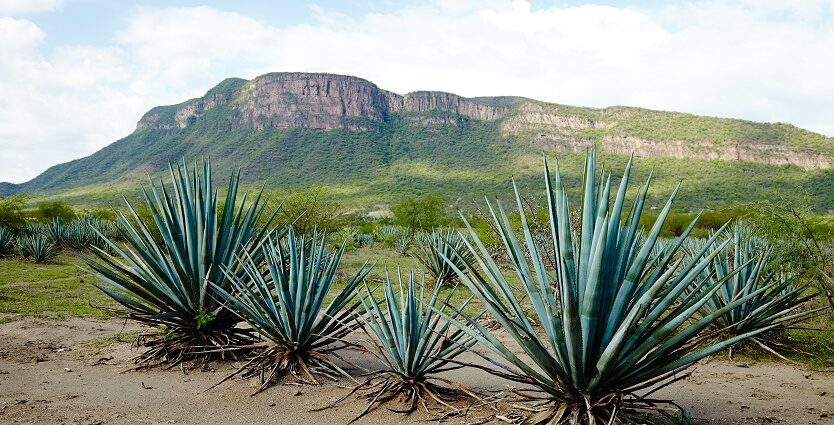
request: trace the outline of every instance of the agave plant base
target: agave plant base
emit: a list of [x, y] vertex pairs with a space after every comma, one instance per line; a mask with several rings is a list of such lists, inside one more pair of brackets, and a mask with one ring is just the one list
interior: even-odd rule
[[290, 350], [273, 345], [263, 344], [247, 345], [241, 348], [260, 349], [258, 353], [234, 372], [213, 386], [213, 388], [235, 377], [246, 379], [258, 377], [261, 384], [253, 396], [261, 392], [291, 375], [298, 383], [313, 385], [321, 385], [320, 377], [336, 382], [342, 377], [353, 379], [348, 373], [329, 358], [330, 351], [302, 351]]
[[[442, 379], [436, 378], [430, 379], [441, 381], [451, 386], [435, 384], [428, 379], [406, 379], [399, 375], [388, 372], [377, 372], [365, 381], [357, 385], [346, 395], [336, 401], [328, 407], [334, 406], [356, 394], [369, 403], [363, 411], [351, 421], [351, 423], [360, 419], [375, 408], [390, 402], [398, 404], [401, 408], [387, 408], [393, 412], [409, 415], [421, 407], [428, 413], [431, 413], [430, 405], [441, 406], [441, 410], [449, 409], [453, 413], [462, 410], [452, 405], [463, 396], [469, 396], [477, 398], [471, 391], [465, 389], [462, 385]], [[450, 412], [446, 412], [445, 417], [451, 416]]]
[[[238, 328], [226, 329], [199, 329], [175, 329], [155, 330], [140, 334], [137, 339], [137, 346], [148, 348], [145, 352], [133, 358], [140, 368], [150, 368], [167, 365], [169, 367], [184, 367], [185, 363], [196, 362], [203, 365], [212, 360], [237, 359], [246, 354], [244, 349], [239, 348], [252, 345], [256, 338], [251, 330]], [[227, 349], [234, 346], [236, 349]]]
[[669, 424], [674, 417], [686, 417], [685, 411], [673, 401], [642, 398], [632, 394], [626, 394], [618, 392], [611, 392], [603, 396], [594, 398], [588, 397], [568, 401], [556, 400], [537, 400], [522, 393], [517, 393], [530, 402], [527, 406], [514, 405], [515, 407], [528, 412], [527, 416], [517, 415], [516, 419], [519, 423], [534, 425], [614, 425], [641, 424], [660, 425]]

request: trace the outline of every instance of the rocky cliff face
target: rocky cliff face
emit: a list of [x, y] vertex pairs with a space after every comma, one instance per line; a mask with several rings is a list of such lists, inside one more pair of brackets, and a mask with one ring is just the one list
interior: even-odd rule
[[537, 148], [554, 152], [582, 152], [596, 145], [604, 152], [641, 157], [666, 157], [670, 158], [754, 162], [775, 165], [793, 165], [808, 169], [834, 167], [834, 158], [822, 154], [797, 151], [781, 146], [762, 144], [754, 144], [723, 146], [717, 146], [707, 143], [696, 143], [684, 141], [658, 142], [635, 137], [623, 136], [605, 136], [602, 144], [586, 139], [576, 139], [564, 135], [539, 133], [531, 138], [530, 145]]
[[421, 113], [433, 111], [447, 112], [464, 116], [474, 120], [493, 121], [501, 118], [507, 113], [507, 108], [484, 104], [449, 93], [430, 91], [419, 91], [410, 93], [401, 98], [399, 105], [393, 110], [403, 110], [407, 112], [412, 112]]
[[[530, 101], [520, 104], [502, 123], [501, 129], [503, 134], [527, 139], [529, 145], [536, 148], [556, 152], [580, 152], [594, 146], [607, 153], [652, 157], [755, 162], [776, 165], [794, 165], [808, 169], [834, 167], [834, 156], [785, 145], [751, 140], [717, 143], [704, 140], [656, 140], [632, 135], [617, 127], [618, 120], [630, 118], [624, 107], [618, 107], [596, 110], [590, 115], [586, 109], [583, 114], [576, 113], [575, 108]], [[595, 132], [597, 137], [588, 137]]]
[[382, 121], [389, 110], [389, 97], [375, 85], [363, 79], [352, 77], [321, 74], [291, 74], [275, 73], [265, 75], [252, 80], [245, 88], [234, 108], [238, 115], [234, 126], [259, 129], [270, 128], [295, 128], [328, 129], [343, 128], [355, 130], [365, 129], [360, 119]]
[[305, 128], [325, 130], [336, 129], [366, 130], [365, 120], [382, 122], [388, 114], [396, 112], [423, 113], [437, 111], [464, 116], [472, 119], [489, 121], [501, 118], [507, 111], [506, 107], [487, 105], [449, 93], [424, 91], [411, 93], [404, 96], [381, 89], [369, 81], [355, 77], [327, 74], [293, 73], [271, 73], [256, 78], [230, 90], [213, 90], [203, 97], [172, 106], [156, 107], [144, 115], [137, 125], [138, 130], [149, 128], [166, 129], [185, 128], [213, 108], [231, 103], [232, 111], [229, 115], [229, 128]]

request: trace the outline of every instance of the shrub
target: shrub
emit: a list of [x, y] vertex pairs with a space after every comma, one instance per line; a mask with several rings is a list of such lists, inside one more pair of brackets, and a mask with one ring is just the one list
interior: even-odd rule
[[51, 202], [39, 204], [35, 212], [35, 217], [38, 222], [45, 223], [52, 223], [56, 220], [60, 220], [64, 223], [68, 223], [76, 219], [77, 215], [73, 208], [63, 202], [57, 201], [55, 202]]
[[15, 232], [20, 232], [24, 230], [26, 225], [26, 219], [23, 208], [28, 198], [21, 196], [14, 196], [0, 199], [0, 226]]
[[279, 216], [282, 221], [292, 222], [296, 233], [306, 234], [315, 229], [322, 232], [329, 232], [337, 230], [341, 213], [341, 207], [337, 202], [330, 200], [330, 195], [323, 186], [318, 185], [291, 193], [276, 201], [280, 208]]
[[422, 197], [407, 197], [392, 206], [393, 219], [394, 223], [407, 228], [412, 235], [421, 230], [428, 230], [443, 225], [448, 221], [444, 211], [443, 198], [438, 195], [429, 195]]

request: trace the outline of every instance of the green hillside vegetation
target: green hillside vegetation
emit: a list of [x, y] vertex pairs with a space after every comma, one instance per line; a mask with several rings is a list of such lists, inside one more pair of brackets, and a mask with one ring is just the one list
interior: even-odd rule
[[737, 119], [695, 115], [687, 113], [660, 111], [634, 107], [617, 106], [601, 109], [535, 102], [548, 112], [570, 117], [578, 117], [594, 123], [595, 127], [577, 131], [577, 138], [602, 141], [605, 136], [629, 136], [659, 142], [687, 142], [712, 144], [716, 146], [741, 145], [769, 145], [784, 146], [811, 153], [834, 155], [834, 138], [810, 131], [785, 123], [763, 123]]
[[[377, 135], [372, 144], [366, 144], [368, 135], [339, 130], [326, 133], [308, 130], [254, 131], [199, 136], [189, 135], [183, 149], [164, 149], [176, 136], [170, 135], [153, 140], [153, 130], [137, 136], [148, 142], [147, 149], [159, 152], [153, 167], [163, 170], [169, 160], [207, 156], [223, 171], [240, 165], [243, 177], [252, 190], [262, 181], [272, 190], [295, 190], [315, 184], [325, 186], [334, 198], [348, 206], [362, 208], [377, 204], [389, 204], [404, 196], [438, 193], [457, 205], [472, 205], [485, 197], [501, 196], [509, 186], [508, 179], [512, 175], [522, 187], [539, 187], [542, 183], [537, 169], [544, 154], [539, 152], [510, 153], [510, 144], [488, 139], [498, 153], [490, 157], [468, 134], [478, 133], [478, 129], [457, 128], [441, 149], [445, 154], [435, 156], [427, 138], [433, 128], [388, 138]], [[826, 214], [834, 210], [833, 170], [807, 170], [794, 166], [777, 166], [748, 162], [734, 162], [664, 158], [636, 158], [640, 166], [638, 178], [646, 178], [649, 170], [654, 170], [654, 183], [649, 200], [656, 206], [682, 180], [687, 182], [678, 198], [679, 209], [689, 211], [705, 208], [726, 208], [767, 201], [808, 203], [815, 213]], [[52, 177], [54, 190], [36, 196], [38, 201], [61, 200], [80, 206], [99, 206], [117, 203], [121, 194], [132, 198], [139, 195], [139, 185], [147, 182], [148, 164], [142, 164], [128, 142], [107, 147], [127, 159], [108, 168], [100, 162], [102, 168], [78, 167]], [[583, 157], [581, 153], [547, 153], [547, 157], [557, 157], [567, 181], [573, 186], [579, 182]], [[66, 190], [58, 189], [80, 177], [90, 180], [89, 184]], [[623, 164], [624, 155], [599, 155], [604, 163]], [[467, 123], [476, 127], [488, 126], [482, 123]], [[508, 168], [513, 164], [522, 166], [512, 171]], [[399, 151], [396, 157], [390, 151]]]

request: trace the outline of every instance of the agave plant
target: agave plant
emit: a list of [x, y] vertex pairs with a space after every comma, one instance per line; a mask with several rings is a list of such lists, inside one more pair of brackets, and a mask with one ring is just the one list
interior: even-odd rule
[[355, 247], [365, 247], [369, 248], [373, 247], [374, 241], [374, 235], [366, 233], [358, 233], [353, 236]]
[[14, 234], [10, 229], [0, 226], [0, 256], [4, 256], [9, 255], [13, 252], [14, 248]]
[[[799, 283], [794, 275], [780, 270], [770, 245], [763, 240], [755, 236], [749, 228], [743, 225], [735, 225], [730, 239], [731, 242], [712, 262], [710, 267], [703, 272], [703, 277], [710, 282], [709, 288], [719, 281], [723, 282], [719, 287], [700, 308], [701, 315], [708, 316], [723, 310], [729, 304], [752, 293], [759, 293], [717, 317], [715, 326], [730, 333], [741, 334], [775, 324], [783, 325], [795, 323], [809, 317], [822, 309], [801, 310], [805, 303], [818, 295], [811, 290], [810, 283]], [[757, 337], [750, 339], [768, 351], [776, 353]], [[685, 292], [685, 296], [692, 296], [694, 291], [705, 291], [704, 287]]]
[[[422, 239], [420, 252], [416, 254], [417, 258], [435, 279], [438, 285], [450, 283], [456, 279], [455, 267], [460, 270], [466, 271], [473, 260], [473, 254], [466, 247], [464, 239], [456, 230], [436, 230]], [[453, 263], [449, 263], [447, 259]]]
[[386, 225], [381, 227], [376, 231], [380, 239], [393, 248], [401, 255], [406, 255], [412, 244], [413, 240], [412, 234], [405, 227], [390, 225]]
[[[329, 359], [328, 354], [349, 344], [342, 339], [355, 328], [353, 316], [358, 305], [354, 297], [355, 290], [371, 270], [364, 265], [335, 295], [329, 303], [325, 302], [334, 283], [345, 248], [345, 243], [337, 252], [329, 254], [325, 248], [325, 238], [318, 236], [315, 230], [308, 241], [304, 235], [296, 236], [291, 228], [286, 243], [273, 239], [258, 249], [265, 260], [267, 273], [262, 273], [262, 262], [249, 252], [239, 255], [237, 265], [226, 274], [232, 285], [227, 287], [215, 286], [216, 295], [268, 342], [261, 344], [262, 351], [239, 369], [216, 385], [238, 375], [245, 377], [261, 376], [262, 382], [259, 392], [288, 372], [305, 383], [319, 384], [316, 375], [334, 379], [339, 374], [348, 376], [340, 367]], [[246, 273], [243, 277], [236, 271], [238, 267]]]
[[539, 411], [526, 419], [528, 423], [610, 424], [624, 422], [623, 409], [652, 407], [655, 402], [639, 391], [666, 385], [680, 377], [679, 373], [697, 361], [770, 328], [765, 327], [703, 346], [704, 331], [725, 313], [765, 292], [759, 289], [732, 302], [713, 314], [694, 317], [726, 280], [699, 283], [700, 290], [680, 301], [680, 295], [697, 281], [719, 251], [710, 249], [717, 243], [714, 235], [700, 252], [685, 261], [676, 254], [696, 223], [658, 257], [650, 256], [678, 189], [673, 192], [651, 229], [641, 238], [638, 226], [651, 179], [641, 188], [624, 221], [625, 198], [631, 171], [630, 160], [612, 202], [611, 175], [598, 177], [594, 150], [586, 158], [582, 207], [578, 228], [571, 228], [568, 198], [557, 168], [553, 182], [546, 161], [545, 170], [551, 239], [558, 264], [554, 271], [547, 269], [530, 232], [517, 189], [516, 194], [524, 243], [520, 242], [501, 204], [488, 205], [515, 273], [532, 308], [532, 320], [504, 271], [495, 263], [471, 226], [466, 223], [473, 242], [465, 242], [479, 264], [467, 273], [448, 260], [460, 278], [525, 355], [516, 355], [502, 340], [474, 320], [451, 320], [509, 364], [492, 372], [534, 388], [520, 393], [544, 401], [536, 405]]
[[68, 242], [68, 226], [59, 218], [54, 218], [50, 223], [42, 225], [39, 232], [49, 238], [56, 246], [66, 246]]
[[[387, 273], [384, 285], [384, 302], [378, 301], [366, 284], [362, 300], [368, 329], [375, 338], [374, 345], [386, 367], [355, 388], [338, 402], [358, 391], [364, 391], [364, 395], [370, 403], [357, 419], [371, 410], [376, 403], [383, 403], [398, 397], [407, 404], [406, 413], [412, 413], [421, 403], [424, 407], [433, 400], [448, 407], [452, 407], [445, 395], [455, 392], [451, 387], [436, 384], [450, 384], [454, 387], [461, 386], [438, 376], [442, 372], [460, 368], [458, 363], [450, 364], [458, 355], [464, 352], [476, 342], [474, 338], [453, 326], [451, 321], [442, 320], [442, 312], [455, 293], [454, 288], [445, 297], [441, 295], [441, 285], [435, 285], [429, 297], [425, 298], [425, 280], [418, 283], [413, 270], [409, 275], [407, 293], [403, 291], [402, 277], [398, 272], [398, 285], [396, 289]], [[471, 295], [458, 309], [463, 310], [472, 298]]]
[[404, 230], [402, 227], [393, 225], [385, 225], [378, 228], [376, 232], [380, 237], [383, 240], [387, 242], [391, 242], [394, 238], [400, 235]]
[[17, 244], [24, 258], [37, 263], [43, 263], [51, 261], [60, 254], [60, 247], [49, 238], [40, 234], [24, 236], [18, 237]]
[[91, 249], [94, 247], [107, 250], [112, 253], [106, 239], [116, 240], [118, 237], [118, 228], [114, 222], [94, 218], [86, 216], [76, 220], [67, 226], [63, 233], [66, 246], [76, 249]]
[[[242, 272], [242, 267], [236, 265], [236, 257], [246, 247], [253, 251], [269, 236], [273, 214], [258, 225], [266, 207], [259, 193], [253, 203], [247, 205], [247, 195], [238, 200], [239, 171], [230, 176], [225, 198], [222, 204], [218, 202], [218, 195], [213, 185], [210, 162], [202, 161], [202, 175], [197, 165], [191, 174], [183, 160], [182, 165], [168, 165], [173, 184], [170, 189], [160, 182], [158, 186], [151, 180], [150, 190], [143, 188], [144, 197], [150, 212], [150, 218], [140, 218], [132, 204], [125, 199], [129, 215], [119, 213], [119, 239], [123, 240], [126, 248], [96, 229], [96, 233], [105, 240], [113, 254], [104, 249], [94, 248], [97, 259], [86, 259], [91, 271], [102, 283], [95, 285], [127, 309], [130, 318], [166, 332], [145, 342], [149, 350], [138, 359], [141, 363], [158, 360], [176, 363], [196, 357], [208, 348], [246, 342], [251, 331], [235, 328], [240, 320], [217, 300], [214, 288], [230, 288], [231, 282], [227, 276]], [[155, 241], [152, 228], [162, 235], [162, 243]]]
[[413, 242], [413, 238], [408, 233], [404, 232], [398, 236], [394, 242], [394, 248], [396, 252], [403, 256], [408, 254]]
[[67, 246], [77, 249], [85, 249], [92, 245], [92, 242], [97, 235], [87, 223], [86, 223], [79, 220], [67, 226], [65, 233], [65, 240]]

